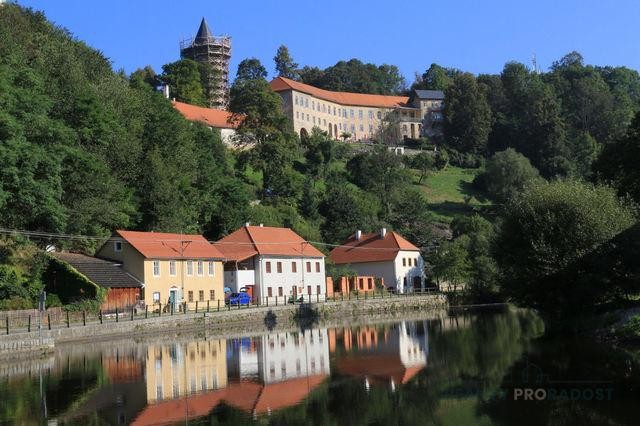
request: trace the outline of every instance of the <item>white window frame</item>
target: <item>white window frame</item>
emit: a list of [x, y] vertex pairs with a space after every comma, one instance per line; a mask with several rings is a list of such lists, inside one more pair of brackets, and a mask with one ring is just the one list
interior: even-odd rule
[[177, 271], [176, 262], [175, 260], [170, 260], [169, 263], [169, 275], [171, 276], [175, 276], [177, 275]]
[[[158, 260], [154, 260], [152, 264], [152, 268], [153, 276], [156, 277], [160, 277], [161, 275], [161, 270], [160, 261]], [[156, 272], [157, 269], [157, 274]]]
[[114, 252], [122, 252], [122, 241], [114, 241]]
[[191, 260], [186, 261], [187, 265], [186, 266], [186, 275], [189, 276], [193, 276], [193, 261]]
[[211, 276], [215, 276], [215, 263], [213, 260], [209, 260], [208, 263], [208, 275]]
[[203, 276], [204, 274], [204, 264], [202, 260], [198, 260], [197, 263], [197, 275], [199, 276]]
[[154, 292], [153, 291], [152, 296], [153, 303], [159, 303], [161, 299], [160, 298], [160, 292]]

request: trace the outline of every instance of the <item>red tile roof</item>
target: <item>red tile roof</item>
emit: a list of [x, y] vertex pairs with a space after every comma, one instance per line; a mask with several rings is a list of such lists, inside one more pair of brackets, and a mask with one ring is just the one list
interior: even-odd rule
[[208, 126], [216, 128], [237, 129], [243, 121], [244, 116], [232, 113], [228, 111], [197, 106], [175, 101], [172, 102], [175, 109], [181, 113], [185, 119], [202, 123]]
[[223, 259], [224, 255], [212, 245], [202, 235], [193, 235], [170, 233], [146, 232], [117, 230], [116, 235], [121, 237], [146, 258], [162, 258], [175, 259], [179, 258], [192, 259]]
[[329, 91], [282, 77], [276, 77], [270, 84], [273, 90], [277, 92], [289, 90], [294, 90], [328, 101], [344, 105], [390, 108], [403, 107], [407, 107], [408, 97], [402, 96], [392, 96], [372, 94], [367, 94]]
[[388, 231], [383, 239], [379, 233], [362, 234], [360, 240], [356, 240], [355, 235], [350, 236], [341, 246], [337, 247], [330, 252], [330, 258], [336, 264], [344, 264], [366, 262], [374, 262], [394, 260], [400, 250], [411, 251], [421, 251], [417, 247], [405, 239], [399, 234], [392, 231]]
[[224, 256], [228, 260], [242, 261], [258, 254], [263, 255], [302, 257], [323, 257], [325, 255], [289, 228], [253, 226], [244, 226], [231, 234], [214, 243], [216, 247]]

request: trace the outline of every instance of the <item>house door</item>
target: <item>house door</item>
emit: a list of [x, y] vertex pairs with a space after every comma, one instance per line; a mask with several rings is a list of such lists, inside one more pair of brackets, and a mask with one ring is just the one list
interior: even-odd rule
[[175, 288], [171, 288], [169, 294], [169, 305], [173, 306], [174, 313], [178, 311], [178, 304], [180, 299], [179, 294], [179, 289]]

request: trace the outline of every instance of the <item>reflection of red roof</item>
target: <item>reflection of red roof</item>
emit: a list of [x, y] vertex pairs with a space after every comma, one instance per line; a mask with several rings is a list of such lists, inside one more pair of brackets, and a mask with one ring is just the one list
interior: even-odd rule
[[181, 113], [186, 120], [199, 122], [214, 128], [220, 128], [237, 129], [244, 119], [244, 116], [234, 114], [228, 111], [203, 107], [188, 104], [174, 101], [172, 103], [175, 109]]
[[326, 375], [307, 376], [273, 384], [263, 385], [253, 382], [241, 382], [232, 384], [223, 389], [194, 395], [149, 405], [137, 416], [131, 425], [147, 425], [170, 424], [208, 415], [217, 405], [223, 402], [248, 413], [262, 414], [295, 405], [304, 399], [311, 391], [325, 380]]
[[326, 377], [325, 375], [314, 375], [316, 376], [303, 377], [281, 382], [265, 385], [256, 402], [254, 409], [256, 413], [261, 414], [287, 407], [297, 404], [305, 398], [311, 391], [322, 383]]
[[224, 257], [222, 253], [212, 245], [201, 235], [193, 235], [166, 233], [116, 230], [116, 234], [122, 237], [126, 242], [130, 244], [146, 258], [166, 258], [173, 259], [177, 258], [196, 259], [221, 259]]
[[331, 251], [330, 256], [331, 260], [337, 264], [384, 261], [394, 260], [400, 250], [411, 251], [419, 251], [419, 249], [396, 232], [388, 231], [383, 239], [379, 233], [362, 234], [360, 240], [356, 240], [355, 235], [350, 236], [349, 239]]
[[337, 361], [337, 368], [343, 374], [361, 377], [367, 377], [373, 380], [388, 381], [392, 378], [396, 384], [404, 384], [408, 382], [420, 371], [425, 367], [421, 366], [405, 367], [398, 355], [358, 355], [356, 356], [348, 356], [341, 358]]
[[406, 107], [409, 98], [402, 96], [392, 96], [372, 94], [367, 94], [329, 91], [282, 77], [276, 77], [270, 84], [273, 90], [277, 92], [281, 91], [292, 90], [308, 94], [317, 98], [343, 105], [395, 108], [396, 107]]
[[226, 259], [240, 261], [251, 257], [258, 254], [263, 255], [270, 255], [304, 257], [324, 257], [323, 253], [318, 250], [289, 228], [253, 226], [244, 226], [229, 235], [214, 243], [218, 250], [223, 254]]

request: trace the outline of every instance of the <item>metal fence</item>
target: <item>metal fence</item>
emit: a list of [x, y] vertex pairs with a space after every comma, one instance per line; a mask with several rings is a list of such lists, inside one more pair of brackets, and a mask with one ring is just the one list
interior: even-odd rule
[[36, 332], [40, 329], [45, 330], [86, 326], [100, 324], [107, 324], [170, 316], [186, 315], [213, 314], [217, 312], [305, 304], [323, 304], [328, 303], [362, 301], [377, 299], [397, 300], [426, 295], [442, 294], [434, 288], [433, 289], [415, 290], [409, 293], [392, 293], [385, 290], [379, 291], [340, 293], [326, 298], [320, 295], [311, 296], [305, 295], [295, 299], [290, 296], [278, 296], [270, 298], [254, 299], [248, 304], [229, 304], [220, 300], [188, 303], [163, 305], [159, 303], [142, 308], [136, 307], [128, 309], [117, 309], [113, 312], [65, 311], [61, 308], [50, 308], [40, 314], [36, 309], [21, 311], [8, 311], [0, 312], [0, 336], [16, 333]]

